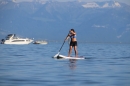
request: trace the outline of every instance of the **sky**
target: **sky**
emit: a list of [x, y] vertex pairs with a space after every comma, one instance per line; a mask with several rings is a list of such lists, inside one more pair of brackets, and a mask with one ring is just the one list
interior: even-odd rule
[[[38, 0], [41, 1], [85, 1], [89, 2], [96, 1], [117, 1], [125, 3], [130, 5], [130, 0]], [[30, 2], [35, 0], [11, 0], [14, 1], [21, 2], [25, 1]], [[0, 1], [4, 1], [5, 0], [0, 0]]]

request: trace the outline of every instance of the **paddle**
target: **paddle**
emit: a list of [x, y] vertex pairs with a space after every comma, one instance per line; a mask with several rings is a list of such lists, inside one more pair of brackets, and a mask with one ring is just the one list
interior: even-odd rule
[[[58, 57], [63, 46], [66, 40], [67, 39], [65, 39], [58, 53], [57, 55], [56, 53], [57, 57]], [[67, 38], [69, 34], [65, 37]]]
[[65, 39], [58, 53], [58, 56], [65, 42]]

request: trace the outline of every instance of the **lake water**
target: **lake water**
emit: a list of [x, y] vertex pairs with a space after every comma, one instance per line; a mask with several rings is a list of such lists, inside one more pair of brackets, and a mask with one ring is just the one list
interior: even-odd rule
[[[51, 58], [56, 54], [57, 54], [62, 44], [63, 43], [50, 43], [47, 45], [36, 45], [32, 44], [26, 45], [5, 45], [1, 44], [0, 47], [0, 86], [130, 86], [130, 44], [109, 44], [89, 43], [79, 43], [78, 46], [78, 50], [79, 56], [83, 56], [87, 58], [86, 60], [78, 60], [74, 61], [66, 60], [58, 60]], [[68, 55], [68, 47], [67, 42], [62, 49], [60, 53], [64, 55]], [[72, 56], [75, 55], [73, 51]]]

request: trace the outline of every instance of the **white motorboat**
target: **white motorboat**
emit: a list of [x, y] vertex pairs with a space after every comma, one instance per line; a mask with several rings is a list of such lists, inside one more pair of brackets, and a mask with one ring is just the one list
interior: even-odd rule
[[42, 41], [36, 41], [32, 43], [34, 44], [48, 44], [48, 42], [46, 41], [40, 40]]
[[2, 44], [28, 44], [32, 42], [34, 40], [27, 38], [22, 38], [18, 37], [14, 34], [11, 34], [7, 35], [7, 36], [5, 40], [3, 38], [1, 41]]

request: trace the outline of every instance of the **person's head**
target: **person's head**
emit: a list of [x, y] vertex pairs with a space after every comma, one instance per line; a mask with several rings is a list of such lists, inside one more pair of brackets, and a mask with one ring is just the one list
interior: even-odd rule
[[75, 30], [73, 29], [69, 30], [75, 32]]

